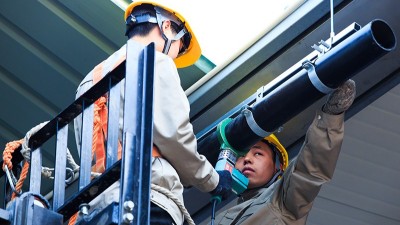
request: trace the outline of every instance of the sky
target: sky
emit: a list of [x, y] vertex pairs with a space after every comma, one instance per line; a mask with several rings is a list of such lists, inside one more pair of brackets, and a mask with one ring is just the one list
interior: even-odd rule
[[299, 4], [306, 0], [251, 0], [247, 1], [221, 0], [155, 0], [153, 1], [177, 11], [188, 21], [199, 42], [202, 49], [202, 55], [211, 60], [214, 64], [219, 65], [237, 56], [268, 31], [284, 18]]

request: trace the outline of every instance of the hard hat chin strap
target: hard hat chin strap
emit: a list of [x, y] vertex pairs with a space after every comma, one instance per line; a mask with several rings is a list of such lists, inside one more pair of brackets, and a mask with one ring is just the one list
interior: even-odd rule
[[162, 30], [162, 25], [165, 20], [169, 20], [179, 26], [182, 22], [178, 21], [178, 20], [174, 15], [159, 7], [154, 7], [156, 13], [156, 17], [159, 28], [163, 38], [165, 41], [163, 51], [164, 54], [168, 55], [171, 45], [173, 42], [179, 40], [187, 33], [185, 29], [181, 29], [173, 38], [168, 38], [164, 33], [163, 28]]
[[168, 38], [164, 33], [162, 29], [162, 27], [160, 27], [160, 29], [162, 36], [165, 41], [163, 51], [163, 53], [168, 55], [168, 53], [172, 43], [175, 41], [179, 40], [187, 33], [183, 30], [182, 30], [177, 34], [176, 34], [174, 38]]
[[269, 187], [271, 185], [283, 174], [282, 170], [278, 169], [280, 170], [276, 171], [274, 175], [270, 180], [265, 186], [265, 187]]
[[166, 54], [167, 56], [170, 49], [172, 42], [172, 40], [167, 37], [164, 33], [162, 26], [163, 23], [166, 18], [161, 14], [161, 8], [157, 7], [153, 7], [155, 8], [157, 22], [162, 36], [165, 42], [164, 43], [164, 47], [162, 53]]
[[164, 34], [161, 30], [162, 34], [162, 35], [165, 41], [164, 43], [164, 47], [162, 53], [166, 54], [167, 56], [170, 49], [171, 45], [173, 41], [174, 40], [170, 39], [164, 35]]

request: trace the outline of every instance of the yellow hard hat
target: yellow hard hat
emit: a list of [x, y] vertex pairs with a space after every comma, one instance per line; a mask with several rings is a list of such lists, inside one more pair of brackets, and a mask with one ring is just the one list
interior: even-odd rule
[[[180, 23], [178, 26], [184, 25], [184, 29], [187, 31], [189, 39], [190, 37], [189, 43], [186, 47], [186, 51], [179, 55], [174, 59], [175, 65], [176, 63], [177, 68], [183, 68], [189, 66], [193, 64], [200, 58], [201, 54], [201, 49], [196, 37], [194, 34], [187, 21], [177, 12], [159, 4], [149, 1], [135, 1], [128, 6], [125, 11], [125, 17], [124, 15], [125, 22], [131, 14], [135, 7], [144, 4], [148, 4], [162, 9], [166, 11], [170, 15], [163, 15], [166, 19], [170, 19], [176, 23]], [[156, 22], [160, 23], [163, 21], [158, 21]], [[170, 18], [174, 16], [176, 18]]]
[[288, 154], [286, 150], [283, 145], [282, 145], [274, 134], [272, 134], [268, 136], [263, 139], [277, 148], [274, 149], [276, 149], [279, 159], [281, 166], [280, 164], [280, 169], [283, 171], [287, 168], [288, 164]]

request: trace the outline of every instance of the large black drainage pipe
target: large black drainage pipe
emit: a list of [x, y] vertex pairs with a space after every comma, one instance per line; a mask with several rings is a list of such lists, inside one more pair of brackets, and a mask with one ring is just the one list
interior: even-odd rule
[[[225, 133], [226, 139], [231, 147], [237, 151], [245, 151], [262, 138], [260, 130], [266, 133], [273, 132], [286, 122], [315, 102], [336, 88], [342, 83], [355, 75], [363, 69], [394, 49], [396, 45], [396, 38], [392, 30], [388, 24], [381, 20], [374, 20], [325, 53], [321, 55], [313, 62], [309, 62], [298, 72], [275, 89], [271, 91], [253, 106], [248, 110], [253, 114], [252, 118], [248, 116], [247, 121], [245, 114], [240, 114], [231, 120], [225, 127]], [[218, 139], [218, 133], [215, 131], [199, 139], [198, 149], [200, 153], [210, 152], [214, 153], [218, 152], [221, 145]], [[257, 124], [255, 129], [254, 122]]]

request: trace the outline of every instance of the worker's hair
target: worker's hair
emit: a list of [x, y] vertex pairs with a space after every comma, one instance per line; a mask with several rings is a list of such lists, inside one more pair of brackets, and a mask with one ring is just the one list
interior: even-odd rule
[[[127, 25], [127, 34], [128, 38], [130, 38], [134, 36], [145, 36], [150, 33], [150, 31], [156, 27], [158, 27], [158, 24], [154, 23], [146, 22], [148, 23], [143, 23], [132, 25], [128, 25], [128, 22]], [[148, 14], [152, 17], [156, 17], [154, 6], [149, 4], [142, 4], [142, 5], [135, 7], [133, 11], [133, 12], [130, 13], [137, 16], [140, 15], [144, 15]], [[177, 24], [175, 24], [172, 20], [171, 22], [171, 28], [177, 33], [178, 30], [180, 30]]]
[[272, 156], [274, 163], [277, 155], [277, 151], [278, 151], [275, 145], [264, 139], [262, 139], [262, 142], [266, 144], [272, 151]]
[[276, 150], [276, 146], [270, 142], [264, 139], [260, 140], [265, 143], [272, 151], [275, 155]]
[[[150, 33], [151, 30], [158, 26], [158, 25], [159, 24], [147, 22], [149, 23], [143, 23], [132, 25], [127, 25], [127, 34], [128, 38], [130, 38], [137, 35], [140, 36], [145, 36]], [[132, 13], [130, 14], [137, 15], [143, 15], [148, 14], [152, 17], [156, 17], [156, 14], [153, 6], [149, 4], [142, 4], [142, 5], [135, 7]]]

